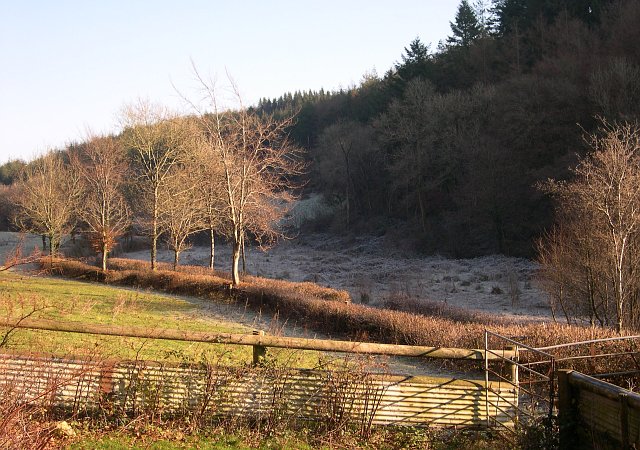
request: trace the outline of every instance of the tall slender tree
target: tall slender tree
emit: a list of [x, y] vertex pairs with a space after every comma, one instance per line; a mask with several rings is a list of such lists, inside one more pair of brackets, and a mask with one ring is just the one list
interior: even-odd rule
[[209, 118], [194, 104], [202, 119], [211, 148], [215, 149], [222, 168], [222, 185], [225, 199], [223, 215], [232, 240], [232, 285], [240, 284], [239, 265], [242, 249], [248, 234], [262, 246], [268, 246], [284, 234], [280, 224], [295, 201], [296, 177], [302, 174], [304, 163], [301, 157], [301, 150], [289, 141], [287, 131], [292, 123], [292, 117], [279, 120], [270, 115], [260, 115], [244, 106], [236, 86], [231, 82], [237, 105], [236, 109], [223, 112], [219, 107], [215, 86], [197, 75], [208, 98], [211, 110]]
[[133, 157], [133, 168], [137, 181], [138, 208], [143, 216], [141, 225], [148, 234], [151, 242], [150, 260], [152, 270], [156, 269], [157, 251], [157, 244], [161, 233], [160, 222], [162, 212], [160, 199], [170, 179], [175, 176], [177, 170], [183, 162], [185, 157], [185, 145], [188, 141], [189, 128], [184, 126], [184, 120], [161, 105], [154, 104], [141, 100], [136, 103], [127, 106], [123, 109], [122, 118], [125, 127], [124, 136], [126, 145], [131, 149]]
[[116, 244], [118, 237], [125, 233], [130, 224], [129, 208], [123, 194], [123, 188], [128, 177], [128, 165], [124, 149], [120, 140], [113, 137], [106, 137], [90, 136], [85, 145], [79, 147], [72, 152], [72, 165], [81, 175], [83, 200], [78, 209], [80, 217], [87, 227], [91, 245], [101, 256], [101, 269], [106, 271], [108, 254]]
[[193, 166], [189, 165], [181, 169], [167, 182], [167, 189], [163, 190], [160, 198], [162, 214], [160, 218], [160, 227], [164, 234], [167, 244], [174, 254], [173, 270], [177, 270], [182, 252], [190, 248], [189, 237], [195, 233], [205, 229], [207, 225], [204, 215], [203, 203], [204, 199], [202, 191], [194, 180], [192, 174]]
[[[607, 277], [595, 287], [604, 296], [603, 300], [606, 304], [610, 295], [616, 331], [620, 332], [628, 325], [638, 326], [640, 319], [638, 312], [638, 294], [640, 290], [640, 271], [638, 267], [640, 259], [640, 131], [628, 124], [612, 126], [605, 123], [601, 134], [590, 136], [589, 141], [594, 151], [582, 160], [575, 171], [575, 179], [567, 183], [548, 183], [547, 188], [555, 197], [558, 203], [559, 217], [567, 222], [558, 224], [565, 230], [577, 230], [579, 233], [571, 233], [564, 237], [576, 250], [573, 255], [598, 255], [598, 271]], [[591, 261], [582, 257], [568, 261], [563, 271], [579, 269], [582, 273], [590, 268]], [[547, 254], [553, 254], [556, 242], [552, 240], [545, 246]], [[583, 298], [580, 302], [589, 304], [593, 299]], [[548, 258], [540, 260], [545, 265]]]
[[[194, 169], [192, 175], [195, 175], [202, 200], [200, 204], [202, 208], [202, 214], [208, 231], [210, 243], [209, 268], [213, 270], [215, 266], [216, 234], [227, 234], [223, 214], [225, 210], [224, 183], [223, 167], [216, 149], [216, 140], [206, 136], [206, 130], [201, 130], [200, 144], [195, 154]], [[200, 119], [204, 122], [216, 119], [206, 115]]]

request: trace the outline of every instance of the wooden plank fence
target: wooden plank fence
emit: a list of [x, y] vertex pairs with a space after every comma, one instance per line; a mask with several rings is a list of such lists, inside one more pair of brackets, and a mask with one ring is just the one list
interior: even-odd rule
[[[0, 356], [0, 392], [12, 392], [26, 401], [47, 401], [51, 404], [87, 413], [98, 408], [111, 408], [132, 415], [148, 412], [171, 415], [204, 413], [215, 416], [263, 417], [276, 414], [308, 420], [341, 417], [378, 424], [425, 426], [431, 425], [458, 426], [486, 424], [489, 420], [509, 424], [518, 404], [517, 387], [510, 383], [480, 380], [377, 374], [354, 371], [326, 371], [272, 368], [258, 365], [239, 368], [205, 366], [201, 364], [166, 364], [144, 361], [84, 361], [5, 354]], [[171, 339], [254, 346], [254, 355], [264, 355], [255, 348], [276, 347], [423, 357], [485, 360], [485, 351], [474, 349], [455, 349], [277, 337], [273, 336], [200, 333], [187, 333], [169, 330], [153, 331], [91, 325], [52, 323], [48, 321], [24, 321], [18, 327], [82, 333], [111, 334], [148, 338]], [[501, 359], [511, 355], [509, 350], [500, 350]]]
[[561, 446], [568, 449], [599, 448], [620, 448], [625, 449], [640, 448], [640, 394], [629, 391], [617, 386], [572, 370], [558, 370], [558, 376], [559, 410]]

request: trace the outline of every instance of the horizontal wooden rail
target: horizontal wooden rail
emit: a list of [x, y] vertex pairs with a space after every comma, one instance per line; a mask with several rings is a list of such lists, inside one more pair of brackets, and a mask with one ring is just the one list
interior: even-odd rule
[[[51, 320], [37, 319], [26, 319], [18, 323], [0, 319], [0, 327], [9, 328], [34, 329], [50, 331], [156, 339], [224, 344], [248, 345], [279, 348], [353, 353], [449, 359], [460, 359], [481, 360], [485, 359], [484, 350], [454, 348], [401, 345], [346, 341], [313, 339], [247, 334], [214, 333], [165, 329], [150, 329], [77, 323], [69, 322], [65, 323]], [[486, 353], [489, 360], [499, 360], [515, 357], [516, 352], [512, 350], [492, 350]]]
[[617, 386], [571, 370], [560, 370], [556, 373], [558, 377], [560, 446], [567, 449], [598, 448], [619, 448], [624, 449], [637, 448], [640, 443], [640, 395]]
[[566, 370], [569, 384], [578, 388], [589, 391], [602, 396], [611, 400], [618, 401], [621, 394], [626, 395], [628, 404], [640, 410], [640, 394], [626, 390], [627, 389], [622, 388], [573, 370]]

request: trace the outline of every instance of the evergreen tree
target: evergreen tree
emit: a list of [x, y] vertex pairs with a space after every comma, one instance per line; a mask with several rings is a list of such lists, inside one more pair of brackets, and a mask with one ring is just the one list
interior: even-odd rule
[[462, 0], [458, 8], [455, 18], [455, 22], [450, 22], [453, 35], [447, 38], [447, 43], [451, 46], [458, 47], [469, 48], [473, 42], [483, 35], [483, 30], [473, 9], [469, 4], [467, 0]]
[[496, 32], [500, 37], [519, 29], [521, 23], [528, 23], [529, 19], [529, 13], [528, 15], [529, 5], [527, 0], [494, 0], [493, 13], [497, 19]]
[[0, 166], [0, 184], [9, 185], [16, 181], [21, 171], [27, 164], [23, 161], [18, 159], [14, 159], [7, 162]]
[[473, 7], [474, 12], [481, 32], [481, 37], [487, 37], [492, 34], [496, 25], [496, 19], [493, 13], [493, 9], [491, 0], [475, 0]]
[[400, 78], [402, 86], [406, 82], [414, 78], [419, 77], [429, 78], [432, 71], [433, 62], [429, 52], [430, 52], [429, 46], [422, 43], [417, 36], [408, 46], [404, 48], [404, 53], [401, 57], [402, 61], [395, 64], [395, 74]]
[[424, 62], [429, 59], [429, 46], [424, 44], [420, 40], [418, 36], [410, 43], [409, 48], [405, 47], [404, 49], [405, 53], [401, 56], [402, 60], [402, 65], [406, 65], [417, 64]]

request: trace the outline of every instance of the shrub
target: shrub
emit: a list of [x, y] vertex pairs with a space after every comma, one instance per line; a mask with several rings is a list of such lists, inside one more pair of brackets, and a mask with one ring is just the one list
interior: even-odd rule
[[[395, 344], [473, 348], [484, 348], [484, 329], [513, 338], [531, 347], [541, 347], [563, 343], [618, 336], [613, 330], [572, 325], [536, 323], [518, 324], [484, 314], [433, 304], [416, 305], [405, 300], [387, 305], [386, 309], [351, 303], [347, 292], [318, 286], [309, 282], [299, 283], [248, 276], [239, 287], [231, 289], [229, 279], [219, 272], [212, 273], [206, 268], [185, 266], [176, 271], [166, 270], [169, 265], [159, 264], [159, 270], [150, 271], [148, 263], [121, 259], [111, 260], [110, 270], [104, 273], [95, 267], [77, 261], [45, 258], [46, 264], [52, 263], [52, 272], [60, 275], [113, 284], [155, 289], [176, 294], [197, 296], [219, 302], [221, 292], [223, 300], [278, 315], [280, 320], [292, 324], [301, 324], [316, 331], [343, 338]], [[614, 371], [611, 363], [584, 362], [572, 363], [570, 367], [592, 373], [599, 368]], [[596, 352], [629, 351], [629, 343], [601, 343]], [[576, 350], [569, 348], [555, 352], [558, 357], [568, 356]], [[524, 361], [531, 357], [529, 352], [522, 352], [520, 358]]]

